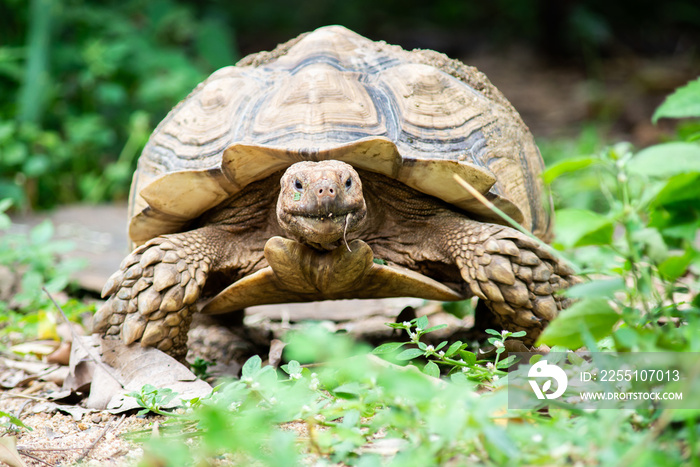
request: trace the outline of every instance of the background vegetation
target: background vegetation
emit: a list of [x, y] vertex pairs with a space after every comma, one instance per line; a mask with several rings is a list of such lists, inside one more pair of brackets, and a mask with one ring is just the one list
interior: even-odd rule
[[[137, 156], [154, 126], [177, 101], [216, 68], [323, 24], [340, 23], [370, 37], [408, 46], [434, 48], [459, 58], [479, 49], [498, 50], [522, 42], [540, 57], [543, 67], [564, 65], [585, 69], [595, 78], [602, 70], [596, 65], [608, 57], [681, 55], [695, 61], [700, 40], [700, 6], [695, 1], [636, 2], [526, 0], [521, 2], [290, 2], [88, 1], [6, 0], [0, 5], [0, 200], [12, 200], [15, 210], [42, 209], [76, 201], [103, 202], [124, 199]], [[316, 329], [290, 337], [288, 359], [283, 373], [262, 365], [259, 359], [249, 360], [240, 379], [222, 384], [209, 398], [194, 401], [165, 424], [162, 437], [148, 441], [144, 465], [185, 465], [214, 457], [241, 464], [298, 465], [301, 461], [342, 462], [349, 465], [697, 465], [700, 459], [699, 411], [671, 411], [661, 404], [626, 411], [582, 411], [574, 406], [508, 413], [505, 409], [504, 370], [508, 363], [497, 349], [493, 360], [477, 360], [472, 343], [446, 342], [434, 348], [421, 342], [427, 324], [420, 320], [395, 326], [406, 331], [404, 340], [374, 349], [374, 353], [416, 371], [386, 365], [367, 355], [371, 349]], [[679, 122], [673, 130], [657, 138], [656, 145], [635, 149], [630, 143], [610, 141], [596, 129], [596, 121], [583, 125], [579, 135], [568, 140], [538, 140], [548, 164], [545, 180], [550, 183], [558, 209], [557, 248], [565, 250], [590, 281], [569, 293], [581, 300], [549, 327], [542, 340], [560, 351], [587, 346], [590, 350], [700, 352], [697, 336], [700, 327], [698, 228], [700, 226], [700, 85], [697, 81], [678, 91], [659, 110], [654, 119]], [[4, 331], [34, 332], [42, 320], [35, 312], [46, 304], [35, 292], [42, 284], [54, 292], [66, 288], [67, 276], [77, 266], [59, 258], [68, 246], [53, 241], [51, 224], [37, 226], [28, 237], [0, 236], [0, 263], [26, 272], [14, 303], [0, 302]], [[134, 395], [146, 410], [164, 413], [159, 407], [172, 395], [147, 387]], [[279, 425], [299, 419], [307, 431], [300, 436], [280, 429]], [[9, 227], [9, 201], [0, 201], [0, 231]], [[494, 330], [488, 344], [503, 350], [503, 341], [515, 337]], [[314, 373], [298, 363], [326, 360]], [[366, 443], [380, 439], [386, 449], [372, 451]], [[85, 308], [74, 301], [74, 315]], [[196, 444], [182, 443], [183, 438], [197, 440]]]
[[526, 0], [522, 1], [468, 2], [458, 0], [382, 2], [363, 0], [318, 2], [314, 1], [200, 2], [189, 0], [136, 0], [95, 2], [84, 0], [6, 0], [0, 3], [0, 198], [12, 197], [16, 209], [43, 208], [76, 201], [98, 202], [125, 198], [137, 155], [154, 126], [172, 106], [215, 69], [236, 62], [242, 55], [267, 49], [298, 34], [325, 24], [339, 23], [370, 37], [412, 47], [434, 48], [459, 59], [481, 49], [495, 50], [515, 43], [525, 44], [554, 65], [577, 64], [596, 74], [596, 59], [617, 54], [675, 54], [691, 52], [700, 40], [700, 8], [695, 2], [682, 0], [626, 2]]

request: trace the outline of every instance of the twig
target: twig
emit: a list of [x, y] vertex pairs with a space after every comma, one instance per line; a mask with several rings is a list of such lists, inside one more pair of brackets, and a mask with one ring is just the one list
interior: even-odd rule
[[80, 347], [84, 350], [93, 362], [101, 368], [121, 386], [122, 390], [125, 386], [121, 379], [113, 373], [110, 367], [102, 362], [101, 359], [94, 355], [90, 349], [83, 343], [79, 336], [75, 331], [67, 316], [46, 288], [42, 286], [42, 289], [47, 295], [61, 314], [68, 325], [73, 338], [73, 342], [77, 342]]
[[21, 420], [21, 418], [20, 417], [25, 408], [30, 402], [29, 400], [26, 400], [21, 406], [18, 410], [15, 416], [15, 417], [17, 420]]
[[24, 454], [24, 451], [37, 452], [54, 452], [75, 451], [80, 450], [86, 448], [83, 446], [74, 447], [66, 448], [34, 448], [30, 446], [16, 446], [17, 451]]
[[25, 394], [15, 393], [5, 393], [2, 398], [23, 398], [32, 400], [40, 402], [52, 402], [52, 401], [48, 399], [43, 397], [33, 396]]
[[[111, 422], [109, 422], [100, 434], [91, 445], [87, 447], [81, 456], [76, 459], [75, 463], [80, 463], [88, 454], [98, 443], [104, 436], [111, 427]], [[114, 428], [116, 430], [123, 421], [125, 417], [123, 413], [120, 419]]]
[[17, 451], [22, 455], [30, 458], [34, 460], [42, 463], [51, 467], [54, 467], [54, 465], [37, 457], [27, 453], [28, 452], [23, 452], [18, 449]]
[[500, 217], [514, 228], [538, 243], [539, 246], [557, 257], [560, 261], [569, 262], [559, 252], [544, 242], [522, 226], [516, 221], [501, 210], [479, 192], [470, 184], [458, 175], [456, 174], [452, 174], [455, 181], [472, 195], [476, 199], [489, 209]]

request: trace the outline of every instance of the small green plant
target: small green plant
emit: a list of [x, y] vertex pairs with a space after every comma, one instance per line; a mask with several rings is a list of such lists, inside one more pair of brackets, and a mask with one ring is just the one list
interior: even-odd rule
[[[466, 349], [470, 346], [457, 340], [448, 346], [448, 341], [442, 341], [436, 346], [426, 344], [420, 340], [426, 334], [446, 327], [446, 325], [428, 327], [428, 316], [422, 316], [409, 322], [397, 323], [386, 323], [392, 328], [405, 330], [409, 336], [410, 342], [391, 342], [383, 344], [373, 350], [374, 355], [387, 355], [394, 354], [393, 359], [404, 362], [420, 358], [429, 360], [423, 366], [422, 371], [426, 374], [436, 378], [440, 377], [442, 365], [445, 374], [451, 374], [454, 381], [465, 377], [470, 380], [481, 383], [490, 383], [499, 379], [507, 374], [505, 370], [513, 363], [513, 358], [507, 358], [501, 361], [500, 358], [505, 350], [504, 341], [511, 337], [517, 338], [525, 335], [524, 331], [513, 333], [505, 330], [500, 332], [490, 329], [485, 332], [493, 335], [487, 341], [495, 347], [496, 354], [495, 361], [477, 360], [476, 354]], [[403, 349], [406, 345], [416, 345], [414, 347]], [[395, 353], [403, 348], [399, 354]]]
[[[44, 221], [29, 230], [28, 234], [12, 231], [12, 224], [5, 212], [13, 203], [8, 199], [0, 201], [0, 268], [4, 268], [5, 274], [3, 285], [10, 295], [0, 298], [0, 316], [4, 317], [0, 326], [0, 336], [4, 339], [11, 332], [19, 332], [25, 335], [36, 335], [40, 331], [43, 338], [55, 337], [52, 331], [57, 321], [56, 313], [47, 295], [42, 292], [42, 287], [54, 294], [63, 290], [69, 286], [72, 274], [83, 267], [83, 260], [67, 259], [62, 256], [73, 248], [72, 242], [54, 239], [54, 226], [49, 220]], [[95, 308], [75, 300], [69, 300], [66, 304], [66, 310], [71, 317], [77, 317], [82, 313]]]
[[32, 428], [26, 425], [19, 419], [13, 415], [3, 411], [0, 411], [0, 427], [1, 427], [8, 431], [15, 430], [19, 427], [28, 430], [33, 430]]
[[149, 384], [147, 384], [142, 387], [140, 391], [134, 391], [125, 395], [136, 399], [137, 403], [144, 408], [137, 413], [140, 415], [144, 415], [150, 412], [161, 415], [170, 416], [174, 414], [163, 409], [166, 406], [175, 398], [179, 395], [175, 392], [168, 388], [157, 388]]
[[215, 365], [215, 362], [205, 360], [200, 357], [196, 357], [194, 361], [190, 364], [190, 368], [195, 376], [203, 380], [210, 377], [208, 371], [210, 367]]

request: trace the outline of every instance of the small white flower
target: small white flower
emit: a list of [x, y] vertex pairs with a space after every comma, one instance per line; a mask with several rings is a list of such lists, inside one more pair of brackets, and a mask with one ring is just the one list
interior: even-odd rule
[[494, 345], [497, 349], [500, 348], [504, 347], [504, 345], [502, 341], [494, 341]]
[[410, 328], [411, 327], [411, 323], [407, 321], [404, 321], [402, 324], [402, 325]]
[[253, 390], [257, 390], [260, 386], [259, 382], [253, 382], [250, 386], [251, 389]]
[[497, 381], [499, 380], [499, 376], [497, 375], [493, 375], [492, 378], [493, 381]]
[[292, 380], [297, 380], [301, 378], [301, 373], [293, 373], [289, 375], [289, 378]]
[[445, 352], [441, 350], [441, 351], [438, 352], [438, 356], [442, 358], [443, 357], [445, 356]]
[[501, 333], [502, 336], [504, 337], [510, 332], [506, 330], [502, 330]]
[[428, 345], [426, 348], [426, 352], [431, 353], [433, 353], [435, 350], [433, 345]]
[[494, 365], [492, 362], [488, 362], [486, 363], [486, 367], [489, 371], [493, 371], [495, 370], [495, 366]]
[[274, 396], [270, 398], [269, 401], [270, 404], [273, 405], [277, 404], [277, 400]]
[[531, 438], [533, 442], [537, 443], [542, 442], [543, 438], [544, 437], [540, 434], [534, 434]]

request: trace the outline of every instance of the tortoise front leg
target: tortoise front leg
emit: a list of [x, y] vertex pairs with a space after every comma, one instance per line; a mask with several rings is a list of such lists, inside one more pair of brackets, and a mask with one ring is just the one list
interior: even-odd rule
[[446, 251], [458, 267], [463, 278], [467, 282], [472, 293], [481, 299], [495, 315], [496, 321], [502, 328], [511, 331], [525, 330], [528, 336], [523, 339], [527, 344], [532, 344], [547, 324], [558, 315], [559, 311], [568, 306], [569, 300], [556, 292], [580, 281], [569, 267], [532, 239], [513, 228], [463, 219], [449, 221], [451, 228], [446, 237]]
[[205, 227], [193, 231], [157, 237], [137, 248], [122, 261], [120, 269], [109, 278], [102, 292], [103, 297], [111, 296], [94, 316], [93, 331], [108, 336], [119, 336], [126, 345], [139, 340], [142, 346], [153, 346], [179, 359], [185, 359], [187, 335], [195, 307], [211, 269], [215, 265], [216, 251], [224, 239], [220, 230], [212, 231], [216, 227]]

